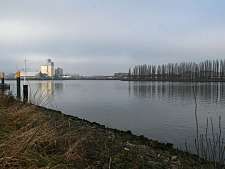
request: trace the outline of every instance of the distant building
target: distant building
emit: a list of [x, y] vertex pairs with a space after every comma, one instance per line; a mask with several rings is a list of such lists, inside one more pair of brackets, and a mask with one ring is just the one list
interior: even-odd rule
[[59, 68], [55, 69], [55, 76], [59, 78], [61, 78], [63, 75], [63, 69], [62, 68]]
[[[26, 72], [26, 78], [29, 79], [41, 79], [45, 78], [45, 75], [39, 72], [32, 71], [34, 72]], [[25, 74], [24, 70], [23, 72], [20, 72], [20, 77], [23, 78], [24, 78]]]
[[47, 59], [47, 61], [46, 65], [41, 65], [40, 68], [41, 73], [47, 75], [49, 77], [54, 77], [54, 62], [51, 62], [51, 59]]
[[78, 74], [72, 74], [72, 78], [80, 78], [80, 75]]
[[62, 78], [67, 79], [69, 79], [73, 77], [70, 75], [63, 75]]
[[5, 77], [9, 79], [14, 79], [16, 75], [15, 73], [10, 73]]
[[130, 75], [127, 73], [114, 73], [114, 77], [119, 79], [126, 78]]

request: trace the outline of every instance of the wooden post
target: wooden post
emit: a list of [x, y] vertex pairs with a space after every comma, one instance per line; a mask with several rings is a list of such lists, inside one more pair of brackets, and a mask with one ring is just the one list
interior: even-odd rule
[[4, 73], [1, 74], [2, 79], [2, 83], [4, 86]]
[[23, 85], [23, 101], [26, 102], [28, 101], [28, 85]]
[[21, 97], [21, 90], [20, 77], [20, 73], [18, 70], [17, 75], [17, 98], [20, 99]]

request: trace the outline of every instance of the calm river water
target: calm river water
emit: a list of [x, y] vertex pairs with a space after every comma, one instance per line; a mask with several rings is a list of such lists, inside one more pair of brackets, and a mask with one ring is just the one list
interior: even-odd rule
[[[194, 140], [196, 136], [196, 129], [194, 111], [195, 113], [195, 105], [192, 87], [192, 83], [188, 82], [134, 82], [98, 80], [69, 80], [67, 81], [28, 81], [31, 93], [30, 99], [35, 103], [54, 109], [59, 110], [66, 114], [68, 114], [94, 122], [97, 122], [111, 128], [116, 128], [122, 130], [130, 130], [137, 135], [143, 135], [151, 139], [157, 140], [165, 143], [169, 142], [174, 144], [175, 148], [184, 149], [184, 143], [187, 142], [192, 147], [194, 147]], [[206, 125], [207, 118], [212, 117], [215, 130], [218, 129], [219, 116], [221, 116], [222, 132], [225, 133], [225, 83], [195, 83], [195, 90], [198, 108], [197, 110], [198, 116], [200, 133], [204, 133]], [[11, 90], [15, 95], [16, 87], [16, 81], [5, 81], [11, 85]]]

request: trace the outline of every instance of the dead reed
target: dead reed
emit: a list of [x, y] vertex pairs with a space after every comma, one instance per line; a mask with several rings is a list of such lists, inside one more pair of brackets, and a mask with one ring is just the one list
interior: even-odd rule
[[10, 167], [21, 168], [27, 168], [31, 167], [35, 168], [44, 167], [55, 167], [59, 165], [63, 166], [81, 164], [83, 163], [83, 152], [76, 149], [88, 136], [84, 137], [79, 134], [76, 130], [70, 129], [72, 130], [65, 130], [65, 126], [68, 127], [68, 122], [63, 121], [58, 118], [52, 118], [49, 114], [45, 114], [45, 111], [41, 112], [35, 105], [30, 104], [26, 104], [15, 101], [12, 95], [1, 95], [0, 104], [0, 125], [1, 123], [0, 132], [0, 168]]
[[[224, 138], [222, 138], [221, 120], [221, 116], [219, 116], [219, 124], [217, 132], [214, 127], [212, 118], [210, 117], [210, 128], [209, 126], [208, 117], [206, 126], [205, 133], [201, 134], [199, 134], [197, 110], [197, 102], [195, 89], [194, 82], [193, 83], [193, 92], [195, 104], [195, 112], [196, 128], [196, 132], [195, 147], [197, 154], [199, 158], [199, 165], [202, 165], [202, 163], [207, 163], [208, 167], [214, 169], [220, 169], [225, 167], [225, 154], [224, 156], [225, 151]], [[188, 148], [186, 142], [186, 149], [189, 153], [190, 152]], [[211, 130], [210, 134], [209, 130]]]
[[[196, 161], [191, 158], [184, 157], [183, 153], [176, 150], [169, 144], [165, 144], [150, 140], [143, 136], [136, 136], [131, 134], [131, 132], [127, 132], [106, 128], [102, 125], [96, 123], [92, 123], [72, 116], [68, 116], [58, 112], [28, 103], [21, 102], [13, 98], [11, 94], [7, 95], [1, 94], [0, 97], [0, 168], [101, 168], [105, 169], [110, 168], [170, 168], [174, 167], [179, 168], [199, 168], [196, 164]], [[203, 165], [201, 168], [207, 168]]]

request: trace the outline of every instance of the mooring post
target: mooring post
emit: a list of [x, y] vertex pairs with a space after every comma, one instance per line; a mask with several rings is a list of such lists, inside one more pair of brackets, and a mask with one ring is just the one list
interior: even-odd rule
[[20, 99], [21, 97], [21, 90], [20, 77], [20, 73], [18, 70], [17, 75], [17, 98]]
[[23, 101], [26, 102], [28, 101], [28, 85], [23, 85]]
[[2, 84], [4, 84], [4, 73], [1, 74], [2, 80]]

